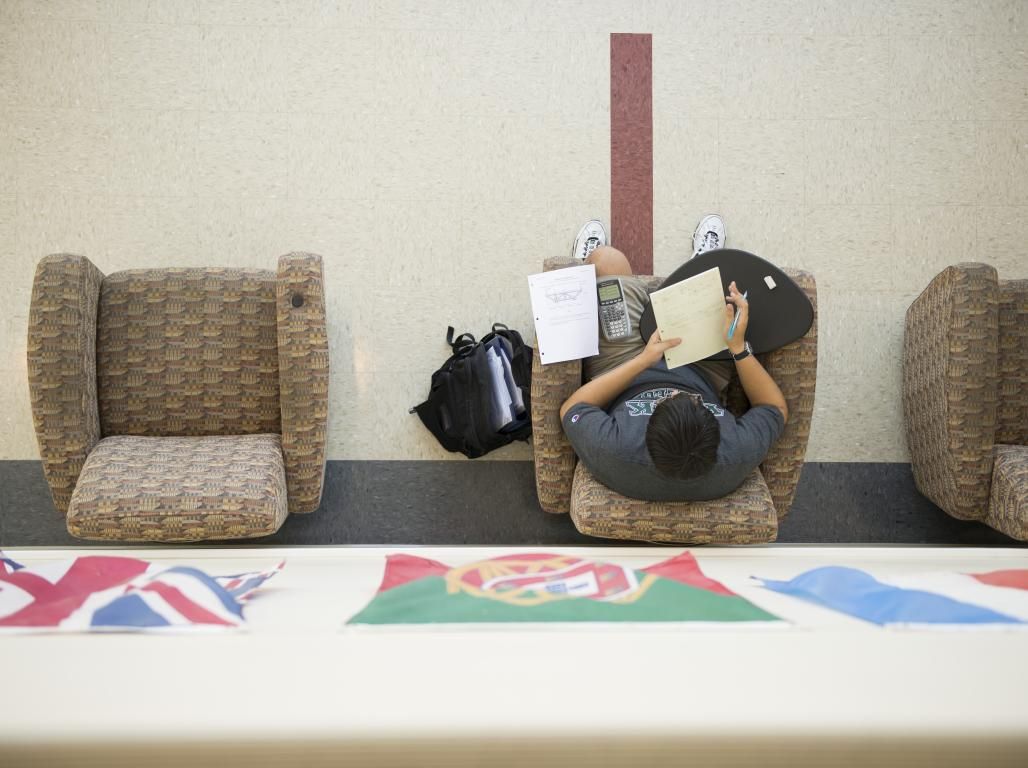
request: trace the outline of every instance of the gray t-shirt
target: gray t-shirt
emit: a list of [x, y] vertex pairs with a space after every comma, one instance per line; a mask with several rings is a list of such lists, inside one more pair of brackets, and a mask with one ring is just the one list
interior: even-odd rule
[[[738, 419], [724, 407], [703, 375], [689, 365], [670, 370], [661, 361], [638, 376], [607, 410], [583, 403], [570, 407], [563, 420], [563, 427], [579, 458], [600, 482], [625, 496], [655, 501], [703, 500], [723, 497], [738, 488], [750, 472], [762, 462], [771, 446], [784, 429], [784, 418], [778, 407], [755, 406]], [[715, 416], [720, 429], [720, 443], [715, 466], [703, 476], [687, 480], [672, 479], [660, 474], [653, 463], [645, 443], [648, 420], [659, 400], [676, 391], [700, 393], [705, 407]]]

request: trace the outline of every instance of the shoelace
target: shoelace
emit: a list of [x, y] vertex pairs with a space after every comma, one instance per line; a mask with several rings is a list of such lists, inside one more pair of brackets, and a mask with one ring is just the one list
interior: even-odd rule
[[596, 237], [588, 237], [585, 243], [585, 251], [584, 258], [587, 259], [592, 252], [598, 247], [599, 243], [599, 239]]
[[716, 249], [719, 243], [719, 236], [714, 231], [707, 231], [704, 236], [703, 246], [702, 250], [704, 251]]

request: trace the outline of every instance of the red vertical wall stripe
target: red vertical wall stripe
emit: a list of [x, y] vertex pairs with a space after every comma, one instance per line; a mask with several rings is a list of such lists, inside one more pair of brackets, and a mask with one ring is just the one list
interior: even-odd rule
[[653, 183], [652, 100], [652, 39], [650, 34], [633, 34], [615, 33], [610, 35], [611, 146], [611, 244], [625, 253], [636, 274], [653, 274]]

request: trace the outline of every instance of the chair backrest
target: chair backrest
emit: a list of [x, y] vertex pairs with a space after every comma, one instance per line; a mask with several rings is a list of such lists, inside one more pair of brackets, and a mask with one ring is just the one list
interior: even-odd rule
[[998, 397], [996, 423], [996, 442], [1011, 445], [1028, 445], [1028, 279], [999, 280], [998, 315]]
[[103, 278], [97, 319], [96, 352], [97, 394], [102, 435], [188, 436], [275, 433], [281, 432], [278, 338], [276, 307], [276, 273], [265, 269], [171, 268], [122, 271]]

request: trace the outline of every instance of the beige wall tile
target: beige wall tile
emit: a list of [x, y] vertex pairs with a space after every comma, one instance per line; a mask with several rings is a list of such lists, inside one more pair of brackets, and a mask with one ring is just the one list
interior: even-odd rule
[[720, 121], [719, 144], [719, 181], [720, 197], [723, 202], [764, 202], [797, 203], [804, 201], [806, 154], [804, 123], [796, 120], [754, 121]]
[[373, 140], [365, 144], [365, 150], [370, 151], [374, 163], [370, 188], [364, 188], [377, 198], [402, 200], [413, 199], [455, 200], [461, 196], [460, 184], [456, 180], [461, 172], [466, 148], [463, 143], [464, 122], [462, 118], [439, 116], [430, 121], [411, 121], [400, 115], [385, 115], [367, 118]]
[[27, 380], [24, 366], [11, 370], [0, 370], [0, 374], [5, 382], [5, 386], [0, 388], [0, 429], [6, 438], [0, 442], [0, 460], [33, 460], [39, 457], [32, 420]]
[[110, 117], [107, 113], [83, 110], [33, 110], [16, 112], [11, 115], [11, 133], [17, 150], [15, 163], [16, 187], [19, 194], [33, 194], [48, 191], [87, 194], [105, 194], [108, 186], [110, 134]]
[[17, 199], [10, 188], [5, 188], [5, 192], [0, 192], [0, 254], [6, 256], [14, 252], [16, 236], [17, 208]]
[[[296, 52], [290, 50], [286, 30], [277, 27], [263, 28], [236, 26], [213, 26], [196, 28], [202, 52], [202, 107], [212, 111], [266, 111], [281, 112], [287, 110], [289, 90], [295, 79], [303, 80], [305, 70], [291, 70], [290, 64]], [[327, 78], [322, 82], [325, 87], [331, 87], [331, 80]]]
[[726, 216], [726, 232], [730, 247], [742, 247], [735, 239], [734, 225], [736, 220], [728, 221], [729, 214], [719, 205], [712, 200], [680, 198], [671, 200], [664, 196], [655, 198], [654, 207], [653, 236], [654, 240], [653, 273], [660, 276], [668, 276], [692, 255], [692, 236], [698, 221], [705, 215], [712, 212], [719, 212]]
[[164, 24], [115, 24], [110, 29], [110, 64], [111, 76], [110, 99], [114, 107], [136, 109], [196, 109], [200, 106], [202, 62], [200, 52], [200, 28], [193, 26], [172, 26]]
[[443, 31], [390, 31], [374, 33], [372, 39], [377, 61], [373, 81], [378, 92], [391, 94], [387, 99], [376, 96], [374, 108], [376, 113], [402, 116], [412, 121], [424, 122], [432, 120], [434, 116], [456, 114], [478, 105], [469, 105], [463, 97], [463, 82], [466, 75], [462, 33]]
[[1014, 122], [980, 122], [977, 127], [978, 141], [978, 160], [980, 167], [979, 203], [991, 205], [1028, 204], [1028, 121]]
[[208, 25], [260, 26], [262, 25], [283, 26], [307, 23], [315, 14], [316, 7], [321, 4], [314, 0], [199, 0], [199, 14], [201, 24]]
[[19, 100], [19, 88], [17, 39], [20, 30], [19, 26], [9, 23], [0, 23], [0, 107], [3, 107], [3, 113], [17, 105]]
[[287, 194], [289, 161], [289, 117], [282, 114], [203, 112], [199, 117], [198, 162], [198, 190], [201, 197], [220, 197], [227, 196], [262, 197]]
[[813, 206], [807, 211], [802, 232], [806, 254], [803, 264], [817, 275], [819, 289], [842, 291], [870, 290], [883, 291], [895, 288], [891, 213], [889, 205], [825, 205]]
[[903, 429], [901, 394], [902, 379], [901, 362], [904, 314], [913, 296], [832, 290], [823, 284], [819, 273], [818, 288], [819, 310], [819, 351], [817, 393], [806, 461], [851, 461], [896, 462], [909, 461]]
[[980, 259], [982, 247], [978, 231], [980, 216], [974, 205], [937, 205], [933, 206], [896, 206], [893, 210], [893, 246], [890, 250], [892, 257], [883, 271], [895, 273], [895, 288], [919, 292], [946, 266], [963, 261], [976, 261]]
[[724, 94], [721, 109], [721, 116], [738, 119], [788, 119], [802, 117], [808, 113], [811, 96], [810, 84], [812, 75], [811, 69], [814, 51], [812, 38], [794, 35], [737, 35], [726, 34], [724, 38]]
[[464, 28], [470, 7], [477, 4], [456, 0], [391, 0], [368, 3], [372, 17], [370, 21], [377, 29], [413, 31], [456, 31]]
[[378, 172], [375, 132], [372, 127], [374, 120], [371, 116], [334, 114], [296, 114], [289, 116], [288, 146], [289, 179], [288, 196], [309, 199], [344, 199], [370, 198]]
[[195, 24], [199, 22], [199, 0], [106, 0], [108, 18], [113, 22], [121, 23]]
[[720, 33], [714, 37], [698, 37], [690, 27], [681, 32], [675, 27], [662, 28], [654, 33], [652, 41], [652, 63], [653, 113], [654, 121], [676, 118], [716, 118], [720, 113], [724, 97], [725, 60], [726, 54]]
[[498, 37], [469, 33], [462, 38], [463, 56], [463, 99], [467, 113], [479, 115], [522, 114], [553, 116], [566, 115], [571, 118], [604, 112], [609, 106], [609, 36], [601, 33], [547, 33], [511, 32]]
[[886, 16], [894, 0], [861, 0], [857, 2], [850, 0], [814, 0], [812, 10], [814, 34], [837, 35], [885, 36], [895, 32], [886, 21]]
[[886, 203], [890, 200], [889, 125], [883, 120], [814, 120], [805, 125], [807, 141], [806, 200], [810, 204]]
[[[755, 203], [727, 202], [720, 210], [726, 221], [726, 239], [729, 247], [746, 250], [780, 265], [818, 271], [809, 263], [808, 252], [813, 245], [806, 231], [806, 207], [797, 204]], [[692, 230], [695, 226], [697, 219], [688, 224], [690, 243]]]
[[996, 267], [1001, 279], [1021, 279], [1028, 278], [1028, 205], [1020, 206], [980, 206], [977, 211], [977, 227], [978, 249], [974, 260], [989, 263]]
[[516, 116], [504, 117], [468, 117], [464, 123], [463, 134], [464, 176], [461, 190], [465, 200], [513, 201], [559, 199], [574, 196], [580, 189], [591, 190], [610, 186], [609, 153], [609, 116], [583, 115], [575, 119], [552, 119]]
[[[12, 375], [18, 378], [27, 378], [27, 337], [28, 319], [30, 304], [16, 307], [14, 313], [5, 316], [0, 322], [0, 370], [13, 371]], [[10, 381], [6, 380], [4, 386], [10, 386]]]
[[718, 121], [714, 119], [690, 119], [661, 115], [654, 118], [653, 161], [654, 200], [662, 203], [684, 199], [699, 200], [712, 200], [718, 198]]
[[977, 30], [976, 18], [978, 11], [973, 1], [967, 0], [895, 0], [887, 7], [885, 17], [882, 21], [898, 34], [903, 35], [919, 34], [938, 35], [965, 35], [974, 34]]
[[1028, 35], [1015, 36], [998, 36], [975, 38], [975, 61], [976, 117], [1006, 120], [1015, 119], [1024, 120], [1028, 118]]
[[166, 266], [201, 266], [205, 263], [199, 252], [198, 230], [199, 226], [199, 201], [195, 198], [129, 197], [113, 196], [108, 201], [108, 237], [103, 269], [107, 271], [136, 268]]
[[[81, 195], [56, 191], [48, 193], [20, 195], [17, 200], [15, 251], [20, 258], [29, 260], [22, 265], [30, 273], [42, 257], [51, 253], [73, 253], [87, 256], [103, 271], [102, 257], [108, 241], [106, 197], [98, 195]], [[31, 273], [25, 282], [31, 287]]]
[[198, 131], [198, 113], [191, 111], [138, 111], [120, 110], [112, 113], [110, 187], [113, 194], [126, 196], [145, 195], [164, 197], [190, 196], [196, 193]]
[[891, 112], [893, 117], [900, 120], [955, 119], [967, 120], [975, 116], [977, 97], [974, 85], [975, 50], [976, 41], [971, 36], [899, 36], [891, 38], [892, 51], [890, 68], [891, 98]]
[[[387, 66], [397, 53], [382, 42], [380, 33], [345, 27], [319, 29], [291, 28], [269, 31], [269, 35], [281, 35], [282, 41], [277, 60], [263, 66], [278, 68], [264, 78], [273, 85], [269, 90], [278, 91], [280, 82], [284, 77], [283, 92], [287, 108], [297, 112], [334, 113], [353, 115], [372, 112], [389, 100], [390, 94], [380, 86], [380, 67]], [[258, 79], [251, 85], [259, 95], [262, 84]], [[253, 55], [263, 55], [258, 48]], [[230, 79], [226, 87], [234, 87]]]
[[[464, 460], [460, 454], [452, 454], [442, 448], [416, 415], [407, 413], [408, 408], [423, 401], [428, 393], [430, 376], [426, 373], [412, 372], [381, 373], [377, 372], [345, 372], [333, 376], [330, 386], [331, 416], [328, 451], [333, 458], [371, 460], [449, 459]], [[489, 454], [489, 460], [531, 460], [531, 449], [527, 444], [515, 443]], [[446, 359], [446, 345], [442, 345], [440, 364]]]
[[14, 58], [15, 81], [13, 102], [21, 107], [44, 108], [58, 107], [96, 109], [104, 103], [108, 92], [108, 56], [106, 28], [100, 24], [84, 21], [27, 21], [8, 31], [4, 39], [11, 47], [8, 55]]
[[810, 34], [813, 30], [813, 3], [807, 0], [722, 0], [720, 12], [720, 23], [722, 28], [740, 34], [763, 34], [768, 33], [791, 34]]
[[828, 118], [883, 119], [893, 116], [890, 106], [891, 72], [889, 39], [884, 37], [863, 37], [855, 38], [822, 36], [813, 40], [806, 102], [807, 114], [814, 118]]
[[976, 157], [975, 124], [968, 121], [901, 121], [891, 124], [890, 157], [892, 196], [893, 203], [971, 203], [977, 201], [978, 167]]
[[977, 34], [1028, 35], [1028, 4], [1021, 0], [978, 0], [974, 13], [974, 17], [977, 24], [976, 30]]
[[28, 19], [46, 21], [62, 20], [77, 21], [103, 21], [107, 16], [107, 0], [5, 0], [0, 5], [0, 20], [6, 19], [19, 20]]
[[296, 233], [292, 223], [295, 205], [287, 198], [234, 197], [201, 198], [198, 231], [200, 257], [204, 263], [219, 266], [273, 268], [279, 255], [295, 250], [303, 250], [303, 243], [296, 243]]
[[0, 110], [0, 194], [13, 194], [17, 191], [18, 179], [18, 171], [20, 149], [16, 143], [14, 126], [9, 113]]

